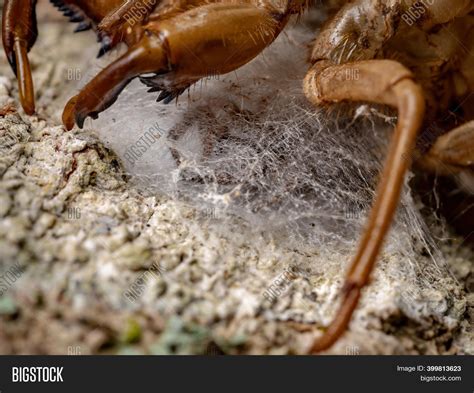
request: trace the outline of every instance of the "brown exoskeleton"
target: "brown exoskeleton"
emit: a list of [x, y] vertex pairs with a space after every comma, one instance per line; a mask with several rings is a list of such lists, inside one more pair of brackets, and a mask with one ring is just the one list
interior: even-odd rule
[[[316, 39], [311, 56], [311, 66], [303, 85], [306, 96], [314, 105], [327, 105], [343, 101], [366, 101], [390, 106], [398, 109], [398, 121], [372, 212], [347, 278], [341, 307], [335, 319], [311, 349], [313, 353], [329, 348], [345, 331], [373, 268], [394, 215], [411, 157], [415, 154], [424, 167], [441, 172], [472, 174], [474, 162], [474, 131], [473, 112], [468, 99], [474, 88], [474, 0], [330, 0], [336, 11]], [[130, 81], [138, 76], [153, 92], [161, 92], [157, 100], [170, 102], [203, 76], [228, 73], [247, 63], [273, 42], [286, 25], [291, 15], [302, 13], [309, 6], [306, 0], [51, 0], [73, 21], [80, 23], [77, 30], [94, 28], [102, 42], [101, 54], [123, 41], [128, 47], [128, 51], [104, 69], [67, 103], [63, 115], [64, 125], [70, 130], [76, 123], [81, 129], [87, 116], [94, 118], [111, 105]], [[18, 78], [20, 99], [26, 113], [31, 114], [35, 111], [33, 86], [27, 53], [36, 40], [35, 0], [6, 0], [3, 13], [3, 41], [7, 56]], [[432, 123], [445, 128], [426, 149], [417, 149], [416, 142], [419, 131]], [[462, 115], [467, 123], [457, 127], [453, 120]], [[456, 114], [445, 116], [454, 106]]]

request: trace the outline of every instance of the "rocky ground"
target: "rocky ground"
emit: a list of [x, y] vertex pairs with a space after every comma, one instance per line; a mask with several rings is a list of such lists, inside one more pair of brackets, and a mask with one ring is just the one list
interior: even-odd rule
[[[244, 224], [237, 219], [226, 221], [225, 228], [183, 202], [165, 197], [145, 194], [130, 184], [119, 158], [90, 131], [65, 132], [57, 117], [58, 104], [68, 92], [68, 71], [90, 46], [90, 36], [71, 38], [69, 26], [53, 21], [48, 15], [43, 17], [42, 38], [32, 54], [39, 98], [38, 116], [27, 117], [17, 107], [17, 92], [12, 74], [2, 57], [0, 69], [0, 354], [168, 354], [172, 353], [215, 354], [303, 354], [335, 312], [343, 271], [337, 253], [319, 250], [297, 250], [283, 246], [270, 233], [247, 234]], [[372, 284], [366, 293], [349, 332], [329, 353], [340, 354], [470, 354], [474, 352], [472, 330], [472, 251], [452, 233], [449, 241], [438, 242], [449, 264], [435, 273], [429, 288], [416, 282], [393, 281], [404, 262], [388, 252], [383, 255]], [[430, 259], [420, 251], [419, 264], [421, 271], [430, 270]], [[408, 307], [406, 294], [415, 294]], [[433, 223], [433, 233], [442, 231]]]

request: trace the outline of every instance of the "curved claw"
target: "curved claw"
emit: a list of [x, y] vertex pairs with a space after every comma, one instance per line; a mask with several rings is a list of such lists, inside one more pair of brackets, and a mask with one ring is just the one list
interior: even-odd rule
[[18, 80], [19, 94], [21, 103], [23, 108], [27, 114], [32, 115], [35, 111], [34, 87], [31, 73], [31, 69], [27, 54], [36, 41], [37, 35], [36, 17], [35, 12], [36, 0], [28, 0], [26, 6], [24, 1], [12, 0], [6, 0], [3, 8], [2, 29], [2, 40], [6, 55], [11, 66]]
[[63, 112], [63, 123], [68, 130], [72, 129], [75, 122], [81, 129], [87, 117], [97, 118], [99, 113], [111, 106], [117, 99], [122, 90], [135, 78], [141, 74], [155, 71], [157, 69], [162, 70], [167, 67], [166, 57], [161, 44], [158, 40], [154, 40], [153, 37], [145, 35], [143, 39], [136, 45], [128, 50], [125, 54], [105, 68], [96, 76], [81, 90], [79, 94], [69, 100]]
[[90, 117], [97, 120], [99, 111], [89, 110], [87, 108], [87, 104], [78, 105], [80, 98], [80, 94], [71, 98], [66, 105], [64, 110], [62, 119], [65, 126], [67, 130], [71, 130], [76, 123], [82, 130], [86, 117]]
[[34, 88], [31, 71], [29, 60], [27, 54], [27, 48], [24, 41], [16, 40], [14, 47], [15, 59], [17, 71], [19, 94], [21, 104], [25, 112], [29, 115], [35, 114], [35, 105]]

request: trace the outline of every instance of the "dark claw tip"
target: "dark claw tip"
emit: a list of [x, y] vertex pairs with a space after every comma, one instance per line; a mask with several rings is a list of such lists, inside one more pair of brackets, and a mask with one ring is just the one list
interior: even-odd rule
[[64, 109], [62, 117], [63, 123], [67, 130], [71, 130], [74, 126], [76, 120], [75, 117], [75, 108], [78, 98], [78, 96], [73, 96], [66, 105]]
[[75, 119], [77, 126], [81, 129], [83, 129], [84, 124], [85, 120], [87, 117], [87, 115], [79, 113], [77, 115], [76, 113]]

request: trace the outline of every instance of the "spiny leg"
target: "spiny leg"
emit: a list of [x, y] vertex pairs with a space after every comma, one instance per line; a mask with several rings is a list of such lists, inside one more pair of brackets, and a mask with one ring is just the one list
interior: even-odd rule
[[36, 0], [18, 1], [20, 0], [6, 0], [4, 4], [2, 23], [2, 36], [3, 44], [7, 58], [18, 80], [19, 95], [21, 104], [24, 110], [28, 115], [32, 115], [35, 111], [35, 100], [33, 83], [30, 64], [27, 54], [37, 39], [37, 27], [35, 11], [36, 4]]
[[[26, 113], [30, 115], [35, 112], [35, 96], [30, 64], [27, 54], [34, 44], [38, 35], [35, 11], [37, 0], [6, 0], [3, 7], [2, 30], [3, 45], [9, 62], [18, 80], [20, 101]], [[51, 2], [73, 22], [79, 23], [76, 29], [77, 32], [86, 30], [94, 26], [106, 15], [117, 7], [124, 0], [97, 0], [93, 2], [86, 0], [52, 0]], [[102, 44], [101, 54], [105, 53], [115, 42], [99, 31], [98, 36]], [[120, 37], [117, 31], [112, 38]]]
[[66, 105], [64, 109], [62, 118], [65, 126], [68, 130], [72, 129], [75, 123], [82, 129], [84, 121], [87, 117], [97, 118], [99, 113], [106, 109], [114, 103], [123, 89], [136, 77], [141, 73], [146, 73], [151, 72], [157, 69], [166, 69], [166, 55], [163, 49], [160, 45], [156, 45], [145, 36], [138, 44], [132, 47], [121, 57], [105, 68], [97, 75], [81, 90], [79, 94], [71, 98]]
[[416, 138], [423, 121], [425, 106], [425, 102], [422, 89], [414, 82], [411, 72], [397, 62], [388, 60], [371, 60], [342, 65], [333, 65], [327, 61], [318, 62], [310, 71], [304, 81], [305, 94], [316, 105], [326, 104], [348, 100], [353, 101], [367, 101], [389, 105], [398, 108], [398, 123], [390, 146], [386, 163], [377, 192], [377, 196], [355, 257], [349, 270], [344, 288], [344, 296], [339, 312], [324, 334], [313, 346], [311, 352], [316, 353], [329, 348], [346, 331], [352, 315], [359, 301], [361, 291], [367, 284], [395, 213], [402, 189], [405, 174], [410, 164], [410, 157], [415, 145]]
[[98, 57], [102, 56], [114, 47], [120, 42], [129, 40], [129, 34], [127, 34], [127, 26], [118, 25], [108, 30], [101, 30], [98, 24], [112, 14], [117, 8], [121, 6], [124, 0], [96, 0], [92, 1], [88, 0], [50, 0], [72, 23], [79, 23], [74, 31], [79, 32], [92, 29], [96, 32], [98, 41], [101, 45]]
[[124, 55], [103, 70], [74, 97], [67, 104], [63, 114], [63, 123], [70, 130], [76, 122], [80, 128], [88, 116], [94, 117], [114, 103], [123, 88], [133, 79], [145, 73], [156, 73], [156, 77], [140, 79], [154, 91], [163, 90], [166, 97], [174, 97], [185, 90], [189, 85], [206, 76], [231, 72], [250, 61], [256, 56], [276, 38], [288, 20], [289, 14], [279, 14], [266, 8], [260, 8], [250, 4], [240, 4], [231, 1], [201, 6], [166, 20], [144, 26], [145, 31], [141, 40]]

